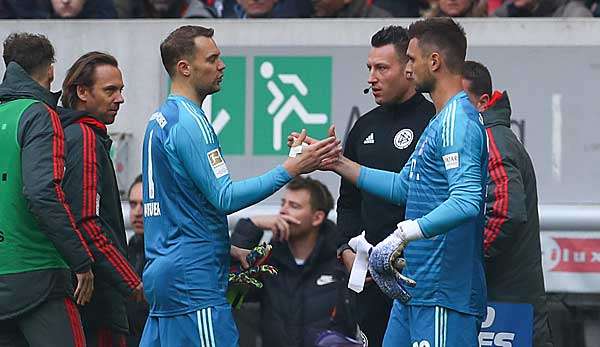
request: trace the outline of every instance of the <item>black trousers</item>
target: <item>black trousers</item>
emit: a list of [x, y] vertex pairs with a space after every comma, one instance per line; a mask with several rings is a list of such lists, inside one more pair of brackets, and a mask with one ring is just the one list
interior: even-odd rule
[[0, 320], [0, 347], [86, 347], [85, 339], [80, 317], [76, 305], [70, 297], [66, 297], [61, 299], [51, 299], [47, 300], [33, 309], [19, 316], [6, 320]]
[[386, 330], [393, 302], [393, 300], [386, 296], [373, 281], [365, 284], [364, 290], [356, 296], [356, 308], [359, 326], [362, 332], [367, 336], [369, 343], [369, 347], [381, 347], [383, 342], [383, 338]]

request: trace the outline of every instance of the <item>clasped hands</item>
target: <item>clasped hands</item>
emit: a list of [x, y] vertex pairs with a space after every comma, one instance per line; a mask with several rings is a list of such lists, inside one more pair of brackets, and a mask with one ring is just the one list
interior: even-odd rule
[[342, 149], [340, 145], [341, 141], [337, 137], [335, 131], [335, 126], [332, 124], [328, 130], [328, 137], [322, 140], [318, 140], [308, 136], [306, 131], [304, 128], [300, 133], [296, 132], [292, 132], [288, 137], [287, 144], [290, 149], [290, 159], [301, 158], [310, 155], [315, 152], [318, 156], [311, 167], [312, 170], [300, 173], [305, 173], [316, 170], [332, 170], [341, 157]]

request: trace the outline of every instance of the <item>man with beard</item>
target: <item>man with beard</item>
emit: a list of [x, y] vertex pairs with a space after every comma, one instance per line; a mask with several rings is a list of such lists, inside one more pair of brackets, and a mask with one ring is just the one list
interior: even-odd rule
[[[405, 67], [408, 60], [406, 53], [409, 40], [406, 29], [399, 26], [389, 26], [383, 28], [373, 35], [367, 63], [369, 84], [375, 101], [379, 106], [359, 118], [352, 128], [345, 143], [344, 156], [362, 165], [388, 171], [399, 172], [403, 168], [427, 124], [436, 111], [433, 104], [425, 99], [421, 93], [416, 93], [413, 81], [407, 78]], [[350, 272], [356, 255], [348, 245], [348, 240], [360, 234], [364, 229], [366, 240], [375, 245], [394, 232], [398, 222], [404, 220], [404, 207], [393, 204], [358, 189], [349, 181], [342, 179], [337, 207], [338, 216], [337, 221], [340, 236], [338, 240], [338, 254]], [[392, 300], [382, 293], [375, 283], [368, 281], [356, 300], [358, 325], [372, 345], [381, 345], [392, 305]]]
[[315, 170], [322, 160], [339, 155], [339, 142], [332, 137], [302, 148], [302, 138], [296, 143], [297, 147], [283, 163], [263, 175], [239, 181], [232, 181], [215, 132], [200, 106], [207, 96], [220, 91], [225, 68], [220, 51], [213, 39], [214, 30], [199, 26], [182, 26], [169, 34], [160, 47], [163, 64], [172, 80], [172, 92], [158, 110], [149, 119], [144, 139], [142, 168], [143, 176], [144, 230], [146, 264], [143, 276], [150, 312], [141, 340], [141, 346], [212, 346], [229, 347], [238, 346], [238, 332], [234, 322], [230, 306], [225, 298], [228, 282], [230, 255], [247, 267], [246, 255], [250, 252], [230, 245], [227, 221], [227, 215], [256, 203], [273, 194], [295, 176]]
[[[396, 231], [373, 248], [361, 235], [348, 242], [359, 250], [368, 250], [370, 269], [383, 269], [375, 279], [386, 293], [398, 293], [399, 283], [394, 276], [391, 282], [378, 281], [389, 274], [384, 272], [404, 271], [403, 275], [415, 280], [417, 284], [415, 288], [401, 288], [402, 293], [394, 303], [382, 346], [478, 346], [478, 335], [485, 312], [486, 292], [484, 271], [482, 262], [483, 252], [484, 197], [487, 178], [487, 152], [485, 132], [481, 118], [462, 89], [462, 72], [467, 44], [464, 30], [450, 18], [434, 18], [415, 22], [409, 28], [408, 62], [405, 70], [414, 78], [417, 92], [429, 92], [438, 112], [424, 131], [410, 159], [400, 173], [395, 173], [361, 166], [342, 156], [324, 163], [321, 168], [334, 171], [363, 190], [397, 204], [406, 204], [406, 220], [398, 224]], [[384, 255], [398, 254], [403, 250], [405, 258], [396, 260]]]
[[[94, 276], [91, 269], [94, 257], [74, 222], [70, 207], [66, 204], [62, 186], [64, 175], [64, 135], [56, 109], [59, 93], [51, 93], [50, 87], [54, 77], [54, 47], [43, 34], [13, 33], [4, 41], [3, 54], [6, 70], [0, 90], [0, 147], [3, 151], [0, 157], [0, 346], [24, 346], [77, 347], [85, 344], [81, 322], [75, 303], [83, 306], [90, 300], [94, 287]], [[71, 273], [76, 273], [77, 285], [74, 294], [71, 281]]]

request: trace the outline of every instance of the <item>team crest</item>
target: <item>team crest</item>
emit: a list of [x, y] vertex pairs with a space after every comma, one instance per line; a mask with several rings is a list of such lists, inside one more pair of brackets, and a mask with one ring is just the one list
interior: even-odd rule
[[399, 150], [405, 149], [410, 146], [414, 138], [414, 135], [412, 130], [407, 128], [401, 130], [395, 135], [394, 140], [394, 144], [396, 148], [401, 149]]

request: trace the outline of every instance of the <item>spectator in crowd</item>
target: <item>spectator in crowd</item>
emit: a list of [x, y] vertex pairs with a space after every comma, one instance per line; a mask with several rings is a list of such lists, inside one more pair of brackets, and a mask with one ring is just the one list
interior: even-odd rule
[[[369, 70], [368, 82], [372, 90], [375, 101], [379, 106], [362, 116], [353, 126], [345, 142], [344, 156], [365, 166], [396, 172], [400, 172], [414, 149], [419, 138], [435, 112], [433, 104], [425, 99], [421, 93], [416, 93], [413, 81], [408, 79], [404, 71], [407, 60], [406, 51], [409, 40], [406, 30], [398, 25], [381, 28], [371, 39], [372, 46], [367, 62]], [[395, 231], [397, 223], [404, 220], [404, 207], [389, 203], [366, 192], [362, 192], [347, 180], [341, 179], [340, 196], [337, 204], [339, 237], [338, 244], [338, 253], [349, 271], [356, 256], [347, 244], [350, 239], [365, 231], [367, 240], [374, 245], [378, 243]], [[368, 282], [357, 298], [357, 309], [359, 325], [368, 337], [371, 345], [381, 346], [393, 301], [382, 293], [374, 282]]]
[[25, 19], [45, 19], [49, 18], [68, 19], [102, 19], [117, 18], [117, 12], [114, 5], [113, 0], [0, 0], [0, 18]]
[[425, 13], [425, 17], [487, 17], [486, 9], [487, 11], [486, 1], [472, 0], [439, 0], [431, 5], [431, 9]]
[[484, 251], [488, 301], [495, 301], [532, 304], [534, 309], [534, 347], [549, 347], [553, 346], [548, 319], [548, 312], [542, 267], [536, 178], [532, 162], [525, 148], [512, 131], [510, 127], [511, 108], [507, 92], [492, 91], [492, 81], [488, 69], [478, 62], [466, 61], [463, 71], [463, 86], [471, 101], [482, 114], [489, 142], [488, 178], [486, 204], [486, 220], [484, 236]]
[[312, 10], [312, 5], [311, 0], [279, 0], [273, 11], [273, 18], [307, 18], [311, 16]]
[[212, 18], [221, 17], [223, 0], [143, 0], [143, 5], [140, 12], [134, 13], [134, 17], [153, 18]]
[[373, 0], [372, 3], [377, 6], [389, 12], [394, 17], [408, 17], [413, 18], [420, 17], [419, 12], [421, 3], [422, 5], [424, 1], [414, 0], [405, 0], [401, 1], [395, 0]]
[[[128, 259], [139, 276], [142, 277], [145, 258], [144, 251], [143, 205], [142, 182], [142, 175], [139, 175], [134, 181], [130, 187], [128, 192], [129, 212], [129, 219], [133, 229], [134, 233], [129, 240], [127, 252]], [[146, 302], [140, 302], [128, 301], [127, 308], [127, 312], [130, 334], [127, 340], [128, 347], [135, 347], [139, 346], [140, 341], [143, 330], [148, 314], [148, 306]]]
[[109, 340], [113, 345], [124, 345], [128, 331], [126, 308], [126, 299], [131, 297], [139, 302], [143, 297], [141, 280], [133, 268], [126, 260], [126, 239], [119, 192], [112, 162], [109, 152], [111, 143], [106, 126], [113, 123], [120, 107], [124, 100], [122, 96], [123, 82], [116, 58], [108, 54], [99, 52], [90, 52], [80, 57], [68, 70], [62, 86], [63, 93], [61, 101], [65, 109], [60, 110], [61, 121], [64, 127], [66, 148], [64, 190], [78, 227], [82, 230], [94, 256], [95, 261], [93, 268], [96, 274], [95, 282], [96, 290], [89, 305], [80, 309], [88, 347], [104, 347]]
[[500, 17], [591, 17], [592, 15], [591, 11], [586, 7], [582, 1], [576, 0], [514, 0], [509, 2], [506, 2], [495, 11], [493, 16]]
[[237, 0], [237, 5], [235, 6], [235, 10], [238, 18], [268, 18], [272, 16], [273, 9], [277, 2], [277, 0]]
[[391, 17], [392, 15], [388, 12], [372, 4], [366, 0], [312, 0], [314, 9], [313, 13], [313, 17], [345, 18], [361, 18], [370, 17], [374, 18]]
[[[1, 183], [0, 188], [0, 346], [27, 346], [72, 347], [85, 345], [81, 322], [73, 297], [80, 306], [89, 302], [94, 286], [94, 277], [91, 269], [92, 255], [80, 231], [73, 222], [71, 211], [65, 200], [62, 186], [64, 171], [64, 135], [56, 109], [58, 95], [49, 91], [54, 77], [54, 48], [46, 36], [27, 33], [10, 34], [4, 42], [3, 56], [6, 70], [0, 89], [0, 117], [3, 123], [0, 145], [3, 152], [0, 158]], [[70, 269], [76, 274], [77, 286], [73, 294]]]
[[273, 230], [273, 237], [271, 241], [273, 248], [268, 264], [275, 266], [279, 271], [277, 276], [264, 279], [264, 287], [257, 292], [261, 307], [261, 333], [264, 346], [277, 346], [296, 347], [313, 346], [318, 332], [329, 329], [345, 331], [347, 326], [356, 326], [338, 321], [331, 327], [332, 313], [342, 309], [336, 307], [340, 290], [345, 288], [345, 271], [336, 258], [336, 233], [335, 224], [326, 218], [333, 205], [333, 199], [327, 187], [317, 180], [300, 176], [293, 179], [286, 187], [278, 215], [258, 216], [240, 220], [236, 226], [231, 239], [232, 244], [242, 248], [251, 248], [257, 245], [263, 236], [263, 230]]
[[117, 13], [112, 0], [50, 0], [51, 7], [49, 13], [52, 18], [67, 19], [104, 19], [117, 18]]
[[0, 0], [0, 19], [43, 19], [48, 17], [48, 0]]
[[594, 17], [599, 17], [600, 15], [600, 0], [586, 0], [585, 3], [586, 7], [588, 7], [592, 13]]
[[[311, 16], [313, 7], [312, 6], [312, 0], [276, 0], [270, 15], [271, 18], [306, 18]], [[238, 0], [223, 0], [223, 17], [230, 18], [240, 18], [240, 5], [238, 4]], [[265, 0], [266, 3], [273, 0]]]

